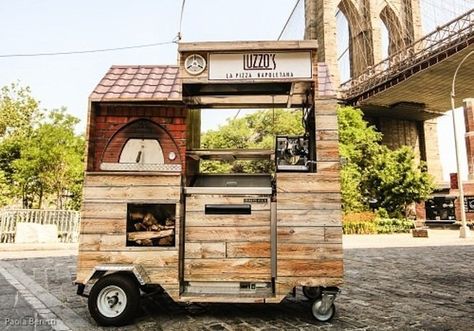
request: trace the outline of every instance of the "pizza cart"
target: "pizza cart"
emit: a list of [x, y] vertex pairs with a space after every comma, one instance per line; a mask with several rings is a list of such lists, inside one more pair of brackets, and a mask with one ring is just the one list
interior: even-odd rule
[[[162, 289], [176, 302], [279, 303], [299, 286], [312, 302], [312, 313], [318, 321], [329, 321], [335, 313], [334, 301], [343, 281], [342, 233], [336, 102], [326, 66], [316, 61], [317, 41], [252, 41], [248, 42], [214, 42], [180, 43], [178, 65], [128, 66], [112, 66], [90, 96], [87, 131], [87, 156], [76, 284], [80, 295], [87, 296], [91, 315], [100, 325], [122, 325], [131, 322], [139, 306], [141, 294], [157, 288]], [[305, 133], [299, 136], [287, 136], [274, 133], [275, 148], [270, 150], [240, 149], [212, 150], [201, 148], [201, 108], [273, 108], [291, 108], [304, 124]], [[206, 174], [199, 171], [202, 160], [233, 162], [237, 160], [265, 160], [274, 164], [274, 171], [262, 174]]]

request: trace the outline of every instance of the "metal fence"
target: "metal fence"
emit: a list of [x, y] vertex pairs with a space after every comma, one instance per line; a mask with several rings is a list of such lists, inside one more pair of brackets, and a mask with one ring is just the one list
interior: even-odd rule
[[29, 209], [4, 209], [0, 211], [0, 243], [11, 243], [15, 242], [16, 225], [20, 222], [42, 224], [42, 225], [49, 224], [57, 225], [59, 241], [63, 243], [70, 243], [77, 242], [79, 229], [80, 217], [80, 213], [76, 211], [64, 210], [51, 210]]

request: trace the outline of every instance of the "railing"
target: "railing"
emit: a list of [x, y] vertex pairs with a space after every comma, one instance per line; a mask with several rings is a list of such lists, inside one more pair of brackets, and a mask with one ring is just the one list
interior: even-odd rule
[[403, 72], [420, 64], [427, 60], [469, 40], [473, 36], [474, 28], [474, 8], [466, 13], [439, 27], [434, 31], [384, 60], [370, 67], [363, 73], [363, 74], [340, 85], [340, 90], [343, 98], [348, 99], [358, 96], [387, 81]]
[[57, 226], [59, 239], [60, 242], [67, 243], [77, 242], [80, 219], [80, 213], [76, 211], [62, 210], [50, 210], [28, 209], [4, 209], [0, 211], [0, 243], [13, 243], [15, 240], [16, 226], [19, 222], [42, 224], [52, 224]]

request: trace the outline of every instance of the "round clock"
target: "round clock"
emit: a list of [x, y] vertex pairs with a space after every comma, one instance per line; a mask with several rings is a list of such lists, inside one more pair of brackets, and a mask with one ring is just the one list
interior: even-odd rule
[[189, 74], [193, 75], [197, 75], [201, 73], [205, 70], [206, 66], [206, 60], [201, 55], [197, 54], [194, 54], [190, 55], [186, 58], [184, 63], [185, 69]]

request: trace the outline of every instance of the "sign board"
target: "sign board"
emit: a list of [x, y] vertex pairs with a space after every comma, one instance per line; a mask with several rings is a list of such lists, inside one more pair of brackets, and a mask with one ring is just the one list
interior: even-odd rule
[[468, 213], [474, 213], [474, 197], [472, 196], [465, 196], [464, 198], [464, 202], [465, 212]]
[[267, 80], [312, 79], [312, 64], [310, 51], [286, 52], [266, 52], [224, 53], [211, 53], [209, 56], [209, 80]]

